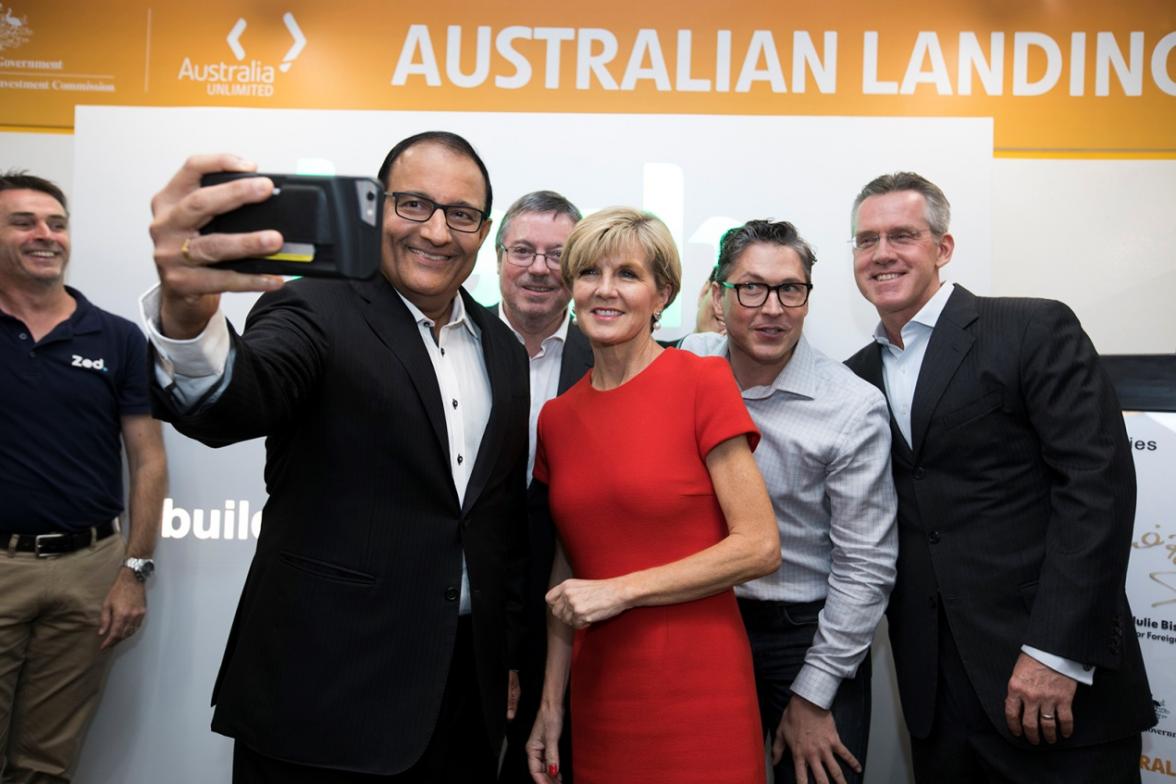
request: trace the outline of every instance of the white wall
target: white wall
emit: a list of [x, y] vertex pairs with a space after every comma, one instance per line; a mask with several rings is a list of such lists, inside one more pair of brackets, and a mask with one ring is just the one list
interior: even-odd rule
[[67, 198], [72, 198], [74, 151], [72, 134], [0, 132], [0, 172], [12, 169], [25, 169], [30, 173], [47, 178], [59, 185], [66, 193]]
[[[1173, 353], [1176, 347], [1176, 160], [1054, 160], [996, 159], [992, 171], [992, 294], [1047, 297], [1065, 300], [1076, 312], [1101, 353]], [[60, 134], [0, 133], [0, 169], [19, 167], [54, 180], [71, 196], [73, 187], [73, 135]], [[845, 211], [853, 195], [846, 193], [843, 203], [829, 205], [829, 210]], [[965, 248], [969, 237], [957, 235], [957, 245]], [[968, 286], [968, 279], [955, 279]]]
[[995, 294], [1047, 297], [1063, 300], [1075, 310], [1100, 353], [1176, 353], [1176, 160], [997, 160], [993, 167], [992, 234], [992, 281]]

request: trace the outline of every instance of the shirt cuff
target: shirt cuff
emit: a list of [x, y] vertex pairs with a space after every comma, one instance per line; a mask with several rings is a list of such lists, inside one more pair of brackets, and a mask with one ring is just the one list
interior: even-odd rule
[[791, 692], [800, 696], [823, 709], [830, 709], [833, 703], [842, 679], [836, 676], [823, 671], [809, 664], [805, 664], [794, 679], [790, 687]]
[[191, 339], [179, 340], [164, 336], [158, 326], [160, 310], [160, 287], [158, 283], [140, 297], [140, 314], [148, 339], [156, 350], [155, 377], [158, 384], [165, 389], [172, 389], [178, 400], [189, 405], [195, 404], [222, 381], [231, 351], [231, 340], [226, 318], [219, 309], [201, 334]]
[[1094, 666], [1086, 665], [1023, 644], [1021, 650], [1027, 655], [1049, 668], [1078, 682], [1089, 686], [1093, 684], [1094, 672]]

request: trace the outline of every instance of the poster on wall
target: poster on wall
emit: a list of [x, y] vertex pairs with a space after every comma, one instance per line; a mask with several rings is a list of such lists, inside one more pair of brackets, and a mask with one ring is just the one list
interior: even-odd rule
[[1140, 766], [1144, 784], [1169, 783], [1176, 774], [1176, 666], [1176, 566], [1176, 495], [1171, 478], [1176, 475], [1176, 413], [1144, 413], [1130, 412], [1125, 418], [1134, 457], [1138, 484], [1137, 512], [1127, 583], [1127, 591], [1135, 622], [1135, 628], [1147, 670], [1158, 721], [1156, 726], [1144, 733]]

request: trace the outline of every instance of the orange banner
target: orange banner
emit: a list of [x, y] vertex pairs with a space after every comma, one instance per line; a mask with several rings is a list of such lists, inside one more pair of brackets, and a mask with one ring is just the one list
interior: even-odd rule
[[1176, 158], [1176, 5], [1169, 0], [1124, 0], [1120, 3], [910, 2], [897, 6], [858, 0], [822, 4], [794, 2], [623, 3], [616, 0], [578, 5], [520, 0], [507, 4], [347, 2], [323, 3], [208, 0], [197, 4], [157, 4], [136, 0], [84, 6], [64, 0], [2, 0], [0, 9], [0, 124], [9, 128], [69, 130], [76, 104], [427, 110], [857, 116], [993, 116], [996, 155]]

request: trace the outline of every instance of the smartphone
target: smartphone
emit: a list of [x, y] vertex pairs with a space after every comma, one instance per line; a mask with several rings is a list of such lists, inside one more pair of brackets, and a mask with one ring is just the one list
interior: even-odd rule
[[202, 187], [247, 177], [263, 176], [273, 180], [274, 194], [266, 201], [247, 205], [215, 217], [200, 230], [202, 234], [249, 232], [270, 229], [280, 231], [284, 240], [283, 247], [273, 255], [222, 262], [215, 266], [244, 272], [313, 277], [368, 279], [379, 269], [384, 189], [378, 181], [364, 177], [237, 173], [206, 174], [202, 179]]

